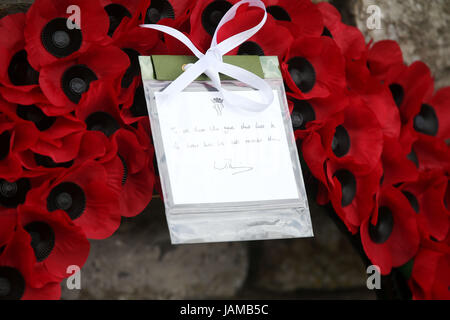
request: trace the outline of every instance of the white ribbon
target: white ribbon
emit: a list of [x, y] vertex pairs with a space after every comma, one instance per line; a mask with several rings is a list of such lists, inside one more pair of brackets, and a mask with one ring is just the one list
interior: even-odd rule
[[[199, 60], [194, 64], [189, 64], [183, 73], [166, 88], [162, 92], [169, 97], [176, 95], [182, 91], [203, 73], [207, 75], [211, 80], [213, 85], [222, 95], [224, 99], [224, 103], [230, 106], [240, 108], [248, 111], [257, 112], [262, 111], [270, 105], [274, 98], [272, 89], [267, 82], [256, 75], [244, 69], [230, 64], [224, 63], [222, 57], [230, 51], [239, 46], [257, 33], [263, 26], [267, 19], [267, 13], [264, 3], [260, 0], [242, 0], [234, 5], [223, 17], [217, 27], [210, 47], [205, 54], [199, 51], [187, 36], [175, 29], [167, 26], [154, 24], [145, 24], [140, 26], [143, 27], [157, 30], [166, 33], [182, 42], [190, 49]], [[217, 35], [222, 26], [234, 18], [238, 8], [245, 4], [261, 8], [264, 12], [264, 16], [257, 26], [239, 33], [228, 38], [217, 44]], [[240, 81], [260, 91], [263, 102], [258, 102], [224, 89], [221, 84], [219, 73], [223, 74]]]

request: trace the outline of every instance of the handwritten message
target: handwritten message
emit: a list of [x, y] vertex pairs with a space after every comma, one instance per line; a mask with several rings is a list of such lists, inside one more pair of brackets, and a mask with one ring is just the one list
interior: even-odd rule
[[[253, 201], [298, 199], [299, 195], [296, 184], [291, 156], [288, 146], [285, 126], [279, 99], [275, 91], [275, 102], [262, 112], [247, 114], [225, 107], [221, 98], [214, 92], [183, 92], [168, 102], [156, 94], [157, 108], [170, 183], [175, 204], [242, 202]], [[255, 99], [257, 94], [253, 91], [242, 91], [241, 94]]]

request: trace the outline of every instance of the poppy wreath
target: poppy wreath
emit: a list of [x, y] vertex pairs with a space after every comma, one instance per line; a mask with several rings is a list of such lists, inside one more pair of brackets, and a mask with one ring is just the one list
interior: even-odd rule
[[[139, 55], [164, 54], [188, 54], [183, 45], [172, 38], [156, 31], [138, 27], [143, 23], [156, 23], [175, 27], [188, 36], [201, 51], [207, 49], [220, 19], [239, 0], [36, 0], [27, 13], [9, 15], [0, 20], [0, 208], [0, 299], [60, 299], [60, 283], [66, 278], [69, 265], [83, 266], [89, 254], [89, 239], [106, 239], [119, 228], [122, 217], [134, 217], [143, 211], [152, 199], [153, 192], [160, 189], [138, 59]], [[401, 278], [409, 297], [416, 299], [450, 299], [450, 147], [450, 86], [435, 91], [432, 74], [426, 64], [419, 61], [407, 66], [398, 43], [388, 40], [368, 44], [359, 30], [342, 22], [339, 12], [329, 3], [314, 4], [309, 0], [264, 0], [268, 14], [267, 22], [260, 32], [228, 54], [239, 55], [275, 55], [279, 58], [291, 113], [292, 125], [299, 148], [310, 200], [331, 209], [331, 216], [353, 241], [367, 263], [378, 266], [382, 276]], [[238, 11], [233, 21], [223, 26], [218, 38], [223, 39], [260, 20], [260, 12], [244, 5]], [[75, 4], [81, 10], [81, 19], [72, 16], [67, 9]]]

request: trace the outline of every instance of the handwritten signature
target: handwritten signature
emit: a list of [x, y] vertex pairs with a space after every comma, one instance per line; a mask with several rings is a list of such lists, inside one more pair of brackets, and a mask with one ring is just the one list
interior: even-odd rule
[[235, 166], [232, 159], [225, 159], [225, 164], [222, 166], [217, 166], [216, 161], [214, 163], [214, 169], [217, 170], [221, 171], [230, 170], [237, 170], [232, 173], [232, 175], [235, 175], [243, 173], [248, 172], [254, 169], [253, 167], [249, 166]]

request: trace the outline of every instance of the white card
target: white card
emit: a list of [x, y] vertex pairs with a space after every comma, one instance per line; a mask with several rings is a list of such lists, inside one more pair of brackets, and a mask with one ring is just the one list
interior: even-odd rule
[[[161, 98], [161, 93], [155, 92], [156, 105], [174, 205], [264, 201], [277, 200], [303, 200], [295, 179], [293, 160], [289, 148], [288, 141], [278, 94], [274, 89], [274, 101], [265, 111], [248, 114], [224, 106], [218, 92], [183, 92], [167, 102]], [[258, 91], [237, 91], [252, 99], [258, 99]]]

